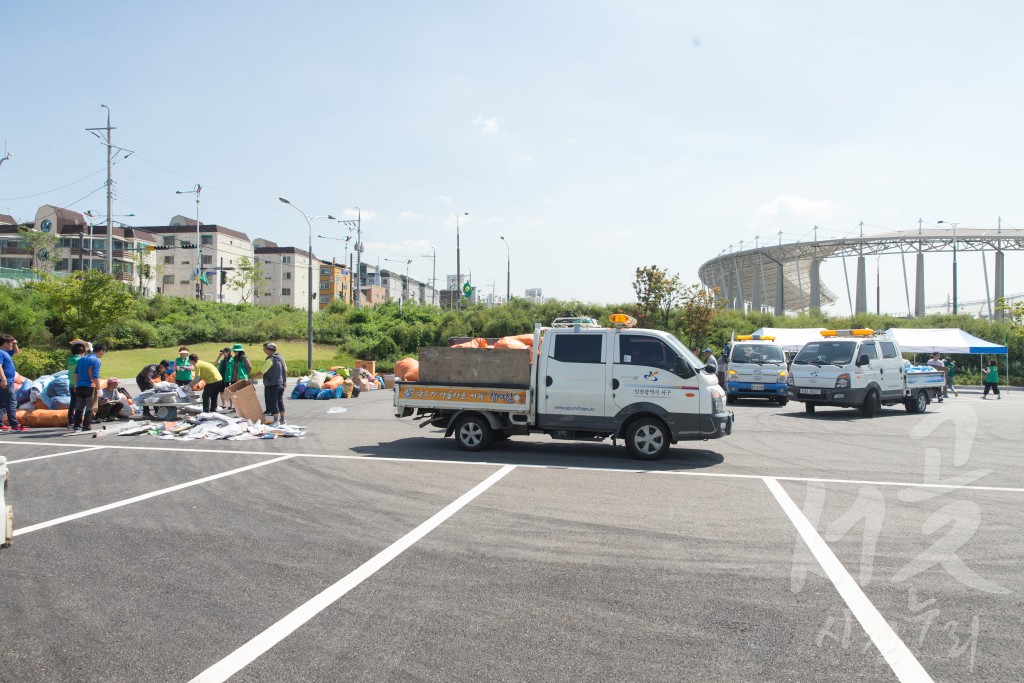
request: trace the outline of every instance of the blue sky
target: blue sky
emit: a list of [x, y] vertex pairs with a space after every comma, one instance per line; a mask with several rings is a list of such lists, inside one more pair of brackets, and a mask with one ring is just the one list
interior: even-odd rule
[[[283, 194], [308, 213], [351, 217], [362, 207], [366, 260], [413, 257], [411, 276], [429, 279], [432, 261], [420, 257], [436, 247], [438, 279], [455, 271], [455, 212], [470, 212], [461, 222], [462, 268], [478, 286], [504, 294], [508, 238], [513, 294], [538, 286], [547, 296], [602, 302], [631, 301], [634, 268], [654, 263], [696, 283], [699, 264], [742, 239], [807, 239], [816, 223], [822, 237], [856, 234], [860, 220], [872, 231], [917, 229], [917, 219], [958, 221], [962, 227], [1024, 227], [1024, 208], [1017, 166], [1022, 155], [1019, 28], [1024, 10], [1016, 3], [608, 2], [298, 2], [42, 2], [0, 4], [6, 56], [0, 67], [6, 102], [0, 132], [14, 158], [0, 166], [0, 211], [25, 220], [44, 202], [106, 213], [102, 189], [105, 165], [104, 149], [84, 129], [105, 123], [104, 103], [113, 110], [114, 142], [136, 152], [115, 166], [116, 213], [134, 225], [165, 224], [175, 213], [193, 215], [195, 204], [174, 192], [202, 183], [201, 219], [295, 246], [306, 244], [305, 221], [276, 199]], [[906, 312], [898, 258], [882, 258], [883, 311]], [[961, 255], [961, 300], [985, 297], [980, 255]], [[946, 300], [950, 259], [929, 258], [928, 304]], [[1009, 254], [1007, 293], [1024, 291], [1023, 255]], [[826, 262], [822, 274], [833, 291], [844, 293], [841, 262]], [[343, 258], [343, 245], [314, 238], [316, 254]], [[342, 236], [342, 227], [319, 221], [315, 232]], [[874, 308], [874, 259], [869, 259], [870, 300]]]

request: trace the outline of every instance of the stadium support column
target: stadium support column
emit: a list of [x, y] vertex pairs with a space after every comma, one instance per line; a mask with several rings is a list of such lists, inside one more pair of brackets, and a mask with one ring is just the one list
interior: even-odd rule
[[[994, 299], [998, 305], [1005, 296], [1004, 281], [1005, 270], [1004, 269], [1004, 254], [1001, 249], [997, 249], [995, 253], [995, 266]], [[1001, 309], [995, 310], [994, 317], [999, 320], [1005, 319], [1005, 311]]]
[[785, 311], [784, 290], [784, 268], [783, 264], [780, 260], [776, 266], [775, 299], [775, 316], [783, 316]]
[[821, 307], [820, 267], [821, 260], [815, 258], [810, 260], [810, 309], [813, 311], [820, 311]]
[[865, 257], [862, 255], [857, 257], [857, 274], [856, 293], [855, 312], [859, 314], [867, 312], [866, 275], [866, 268]]
[[[752, 275], [751, 302], [751, 312], [760, 313], [762, 304], [761, 281], [760, 272], [761, 268], [759, 267]], [[759, 265], [760, 267], [760, 254], [759, 256]]]
[[915, 316], [920, 317], [925, 315], [925, 282], [924, 259], [923, 253], [919, 251], [916, 255], [916, 277], [915, 300]]

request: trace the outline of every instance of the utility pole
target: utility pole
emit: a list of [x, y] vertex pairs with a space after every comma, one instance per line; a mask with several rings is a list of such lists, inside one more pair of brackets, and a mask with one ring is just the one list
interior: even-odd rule
[[[113, 265], [112, 209], [112, 133], [111, 120], [110, 109], [106, 104], [99, 105], [107, 110], [107, 122], [104, 128], [86, 128], [103, 141], [107, 149], [107, 226], [106, 249], [106, 272], [112, 275]], [[100, 136], [96, 131], [105, 131], [107, 137]]]
[[456, 297], [459, 301], [459, 308], [461, 308], [462, 288], [463, 284], [461, 278], [461, 254], [460, 245], [459, 222], [462, 215], [469, 216], [468, 212], [464, 212], [461, 214], [456, 214], [457, 240], [457, 266]]
[[432, 268], [431, 289], [432, 287], [431, 305], [436, 305], [436, 248], [432, 246], [432, 254], [423, 254], [422, 257], [427, 258], [432, 258], [433, 262]]
[[357, 232], [356, 239], [356, 243], [353, 249], [356, 257], [355, 288], [355, 305], [358, 309], [361, 305], [361, 256], [364, 250], [364, 246], [361, 239], [361, 211], [359, 207], [355, 207], [357, 211], [357, 218], [354, 220], [339, 220], [338, 223], [345, 225], [350, 229], [354, 228]]
[[224, 258], [223, 255], [220, 259], [219, 276], [218, 274], [219, 282], [219, 301], [224, 302], [224, 296], [223, 291], [225, 283], [225, 272], [235, 270], [235, 267], [224, 267]]

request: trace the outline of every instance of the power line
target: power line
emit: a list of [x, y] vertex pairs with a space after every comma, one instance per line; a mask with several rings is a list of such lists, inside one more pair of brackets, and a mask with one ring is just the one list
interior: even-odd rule
[[64, 189], [84, 181], [105, 171], [105, 169], [100, 169], [84, 177], [62, 186], [38, 193], [19, 197], [5, 198], [0, 199], [0, 201], [12, 201], [37, 197]]

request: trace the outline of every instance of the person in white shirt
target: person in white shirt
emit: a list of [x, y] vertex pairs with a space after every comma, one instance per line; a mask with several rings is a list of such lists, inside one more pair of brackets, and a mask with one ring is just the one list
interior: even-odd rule
[[105, 390], [101, 390], [95, 419], [96, 421], [105, 420], [110, 421], [115, 420], [121, 417], [121, 413], [126, 404], [123, 396], [119, 390], [120, 387], [118, 378], [108, 378]]

